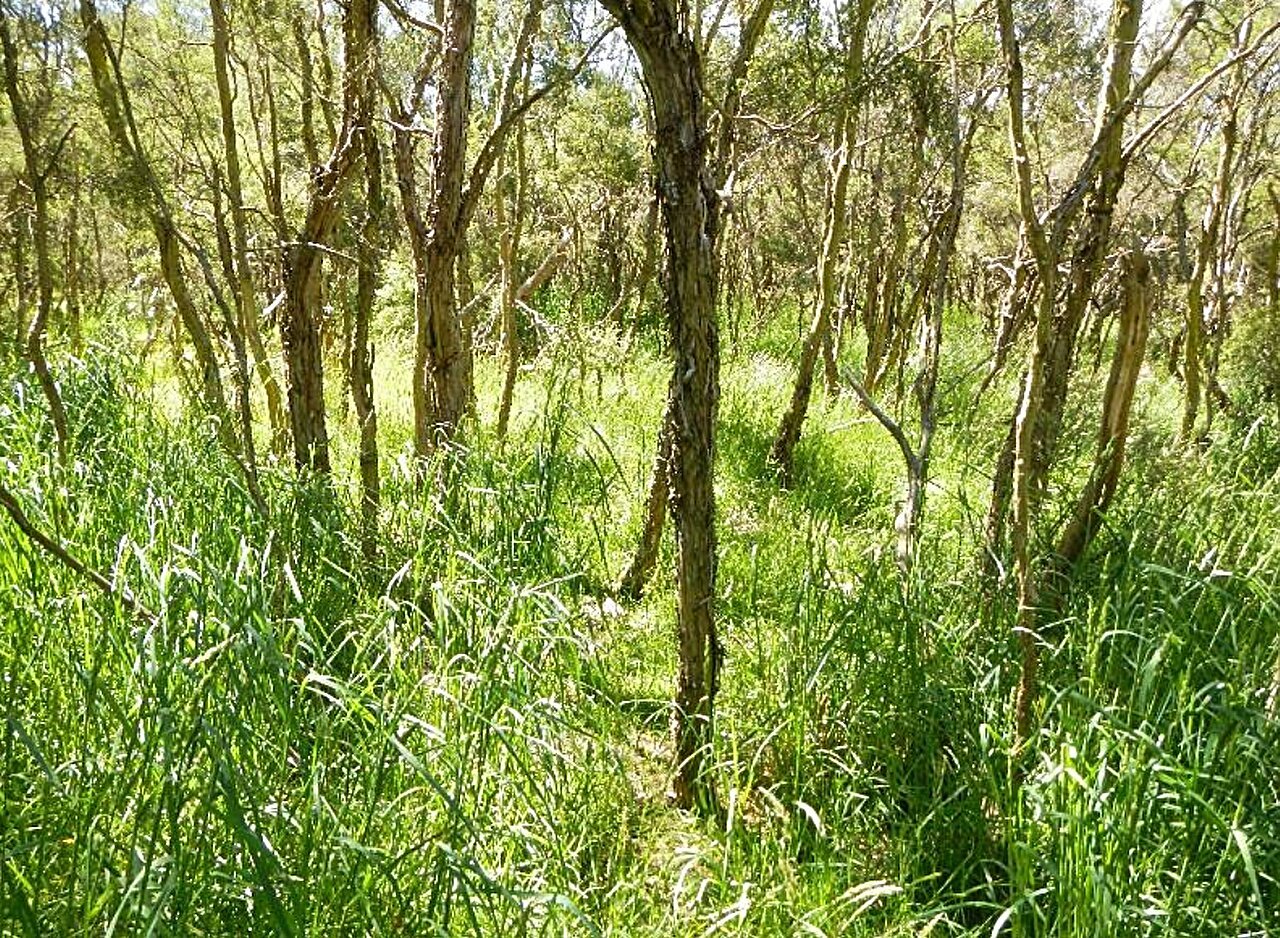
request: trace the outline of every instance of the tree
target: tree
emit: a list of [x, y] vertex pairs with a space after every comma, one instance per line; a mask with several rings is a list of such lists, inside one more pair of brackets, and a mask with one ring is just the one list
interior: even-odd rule
[[[647, 488], [644, 519], [637, 547], [618, 584], [618, 593], [634, 600], [640, 598], [656, 565], [671, 490], [672, 448], [676, 431], [678, 399], [670, 388], [657, 440], [656, 451]], [[749, 66], [774, 6], [773, 0], [760, 0], [741, 29], [736, 51], [729, 69], [723, 98], [719, 108], [719, 122], [711, 168], [715, 192], [731, 196], [737, 136], [736, 128]], [[642, 295], [644, 283], [651, 274], [653, 265], [651, 232], [646, 230], [646, 256], [640, 278]], [[661, 207], [661, 178], [655, 180], [657, 191], [651, 206]], [[703, 49], [710, 41], [711, 32], [701, 45]]]
[[783, 483], [790, 485], [793, 467], [794, 452], [808, 408], [818, 356], [829, 341], [832, 313], [835, 306], [839, 258], [844, 246], [847, 211], [846, 203], [853, 155], [855, 128], [859, 110], [858, 96], [861, 90], [867, 32], [874, 5], [873, 0], [858, 0], [854, 13], [836, 123], [838, 129], [831, 164], [822, 252], [819, 263], [816, 309], [812, 325], [802, 348], [797, 376], [790, 403], [779, 425], [769, 456], [769, 462], [776, 468]]
[[358, 114], [373, 45], [374, 19], [371, 0], [351, 0], [344, 9], [344, 56], [342, 121], [327, 161], [314, 170], [306, 216], [294, 240], [284, 246], [284, 301], [281, 318], [281, 336], [286, 365], [288, 406], [297, 467], [327, 474], [331, 469], [325, 406], [323, 356], [321, 337], [321, 278], [325, 256], [342, 211], [342, 198], [352, 179], [362, 151], [363, 128]]
[[708, 759], [714, 734], [713, 715], [722, 652], [716, 632], [714, 615], [716, 556], [714, 479], [715, 423], [719, 392], [719, 340], [715, 306], [717, 289], [716, 244], [719, 228], [719, 196], [711, 175], [701, 56], [697, 37], [689, 31], [687, 12], [676, 0], [641, 3], [630, 0], [602, 0], [602, 4], [620, 23], [641, 64], [654, 115], [654, 158], [666, 239], [666, 307], [675, 361], [670, 394], [673, 429], [668, 470], [671, 485], [670, 506], [676, 529], [679, 672], [673, 718], [677, 768], [673, 785], [676, 803], [711, 813], [719, 809]]
[[224, 389], [220, 363], [210, 330], [190, 290], [183, 263], [184, 241], [163, 188], [142, 146], [127, 87], [115, 48], [110, 42], [93, 0], [80, 0], [80, 15], [84, 31], [84, 44], [99, 110], [122, 165], [124, 178], [123, 199], [146, 215], [154, 235], [162, 274], [186, 331], [192, 342], [201, 373], [202, 402], [216, 421], [221, 438], [232, 456], [238, 455], [242, 444], [235, 434]]
[[282, 395], [263, 341], [248, 245], [248, 222], [234, 112], [230, 62], [231, 32], [224, 0], [210, 0], [210, 16], [215, 77], [218, 93], [219, 110], [232, 234], [234, 277], [233, 294], [237, 312], [239, 331], [251, 345], [256, 371], [264, 391], [276, 449], [283, 450], [287, 433]]
[[[59, 458], [64, 465], [68, 462], [68, 430], [66, 414], [57, 386], [53, 379], [44, 350], [45, 335], [53, 305], [54, 289], [54, 274], [50, 240], [50, 207], [49, 178], [74, 128], [70, 124], [55, 136], [46, 130], [47, 114], [37, 116], [20, 84], [19, 52], [13, 37], [7, 4], [0, 4], [0, 51], [3, 55], [4, 85], [21, 143], [25, 182], [31, 194], [33, 207], [32, 238], [36, 261], [37, 303], [36, 313], [27, 331], [25, 351], [47, 402], [54, 427]], [[46, 62], [41, 64], [42, 80], [46, 86], [51, 83]]]

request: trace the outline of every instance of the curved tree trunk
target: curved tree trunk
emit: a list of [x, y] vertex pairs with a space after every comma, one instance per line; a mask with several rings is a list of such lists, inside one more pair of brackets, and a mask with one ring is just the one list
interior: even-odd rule
[[1080, 558], [1092, 540], [1117, 488], [1123, 466], [1130, 414], [1144, 355], [1149, 329], [1149, 293], [1150, 265], [1141, 253], [1125, 257], [1122, 278], [1124, 296], [1115, 350], [1104, 396], [1099, 436], [1093, 468], [1088, 481], [1078, 497], [1072, 517], [1058, 542], [1055, 559], [1059, 572], [1065, 574]]
[[[1213, 267], [1217, 264], [1223, 218], [1228, 209], [1238, 132], [1238, 107], [1245, 82], [1246, 70], [1241, 63], [1231, 89], [1222, 99], [1221, 148], [1213, 187], [1199, 234], [1193, 271], [1187, 286], [1186, 326], [1183, 350], [1183, 374], [1185, 385], [1184, 408], [1178, 439], [1185, 443], [1194, 439], [1205, 379], [1206, 346], [1204, 303], [1205, 283]], [[1247, 47], [1251, 21], [1246, 19], [1237, 40], [1237, 48]]]
[[644, 508], [644, 519], [640, 537], [634, 554], [618, 585], [619, 594], [634, 601], [641, 598], [657, 563], [669, 496], [670, 467], [675, 424], [674, 396], [669, 390], [661, 421], [656, 454], [650, 476]]
[[115, 54], [93, 0], [80, 0], [80, 13], [85, 32], [84, 44], [99, 108], [114, 146], [125, 163], [133, 185], [132, 194], [148, 217], [157, 245], [160, 269], [173, 299], [178, 315], [192, 343], [201, 374], [202, 402], [218, 423], [219, 436], [232, 455], [238, 455], [240, 440], [233, 428], [222, 380], [220, 364], [210, 332], [190, 293], [181, 259], [181, 239], [169, 205], [139, 141], [127, 90]]
[[24, 163], [24, 174], [31, 191], [34, 211], [32, 236], [36, 265], [37, 289], [37, 308], [25, 338], [27, 355], [48, 404], [55, 432], [56, 446], [60, 462], [65, 465], [68, 461], [69, 434], [65, 410], [44, 352], [44, 339], [53, 304], [53, 274], [49, 240], [49, 198], [47, 182], [62, 147], [71, 131], [67, 130], [59, 142], [45, 146], [44, 166], [34, 134], [35, 128], [19, 83], [18, 51], [11, 35], [8, 14], [0, 7], [0, 44], [3, 54], [4, 84], [19, 135]]
[[[641, 597], [655, 566], [666, 516], [667, 496], [670, 486], [671, 441], [675, 432], [674, 398], [669, 388], [647, 493], [645, 518], [636, 551], [619, 582], [619, 592], [636, 600]], [[773, 10], [774, 0], [759, 0], [740, 33], [737, 51], [730, 68], [720, 113], [715, 154], [710, 169], [717, 192], [729, 190], [737, 138], [733, 116], [739, 112], [750, 62]], [[645, 229], [645, 253], [638, 279], [638, 299], [641, 311], [656, 267], [656, 231], [661, 200], [656, 192], [649, 204]], [[646, 114], [646, 127], [653, 132], [652, 115]]]
[[281, 334], [287, 373], [287, 396], [296, 465], [300, 468], [327, 474], [331, 468], [326, 420], [323, 367], [321, 275], [325, 253], [340, 217], [342, 197], [352, 178], [361, 152], [363, 129], [357, 115], [371, 48], [373, 17], [367, 6], [372, 0], [353, 0], [344, 11], [343, 122], [328, 160], [314, 171], [309, 207], [304, 222], [294, 242], [284, 248], [284, 305], [281, 318]]
[[831, 317], [836, 295], [837, 266], [846, 228], [846, 205], [850, 170], [853, 123], [853, 111], [850, 107], [842, 116], [833, 160], [821, 261], [819, 267], [817, 303], [814, 319], [802, 348], [796, 380], [789, 405], [780, 422], [768, 458], [783, 485], [791, 485], [793, 471], [794, 452], [810, 402], [818, 358], [830, 340]]
[[[816, 309], [813, 321], [802, 348], [796, 380], [788, 407], [779, 424], [768, 458], [783, 485], [789, 485], [792, 479], [795, 447], [798, 441], [811, 397], [816, 365], [820, 354], [824, 359], [824, 373], [834, 371], [834, 350], [831, 346], [830, 330], [838, 277], [837, 267], [845, 236], [847, 193], [851, 167], [854, 130], [859, 108], [856, 97], [845, 103], [840, 115], [828, 191], [822, 253], [819, 265]], [[845, 92], [851, 95], [861, 82], [865, 51], [865, 38], [874, 0], [859, 0], [844, 75]]]
[[10, 246], [15, 294], [15, 318], [10, 340], [5, 342], [6, 353], [12, 353], [18, 361], [25, 357], [28, 321], [31, 305], [30, 277], [26, 248], [28, 221], [21, 197], [22, 187], [16, 184], [11, 191], [6, 207], [10, 228]]

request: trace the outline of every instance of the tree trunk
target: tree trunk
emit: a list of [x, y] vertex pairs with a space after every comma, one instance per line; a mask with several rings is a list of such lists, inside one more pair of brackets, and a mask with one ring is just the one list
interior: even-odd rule
[[1115, 493], [1123, 465], [1130, 413], [1143, 361], [1149, 329], [1149, 292], [1150, 266], [1141, 253], [1127, 256], [1123, 262], [1123, 301], [1115, 350], [1104, 397], [1098, 444], [1089, 480], [1078, 497], [1073, 514], [1057, 545], [1056, 562], [1060, 573], [1066, 574], [1087, 549]]
[[73, 354], [80, 355], [83, 351], [83, 309], [81, 285], [81, 250], [80, 231], [81, 179], [78, 165], [71, 167], [71, 195], [66, 226], [66, 243], [64, 273], [64, 293], [66, 308], [68, 337]]
[[415, 382], [425, 380], [429, 409], [415, 409], [415, 441], [417, 456], [424, 458], [453, 436], [471, 400], [473, 380], [457, 308], [456, 267], [464, 227], [461, 223], [466, 155], [466, 138], [470, 112], [469, 78], [475, 29], [476, 9], [474, 0], [450, 0], [446, 13], [443, 53], [435, 113], [436, 136], [433, 157], [434, 196], [429, 209], [426, 228], [429, 235], [422, 259], [424, 282], [417, 339], [418, 357], [425, 364], [425, 373], [415, 376]]
[[671, 393], [676, 417], [672, 444], [670, 508], [676, 529], [679, 672], [673, 718], [677, 767], [673, 790], [677, 803], [711, 813], [719, 812], [709, 759], [714, 736], [713, 707], [722, 653], [716, 633], [714, 611], [716, 564], [714, 477], [715, 423], [719, 394], [719, 348], [715, 306], [717, 283], [715, 255], [719, 211], [717, 193], [708, 167], [707, 126], [703, 100], [702, 65], [695, 38], [690, 35], [674, 0], [645, 3], [602, 0], [604, 6], [619, 19], [641, 63], [654, 111], [657, 184], [667, 241], [666, 306], [675, 358]]
[[[67, 130], [60, 142], [48, 141], [37, 144], [33, 119], [20, 87], [18, 53], [11, 34], [9, 14], [0, 7], [0, 44], [3, 48], [4, 83], [21, 144], [25, 177], [31, 192], [34, 210], [32, 231], [37, 283], [37, 308], [26, 335], [26, 353], [48, 404], [55, 432], [56, 447], [60, 462], [65, 466], [69, 458], [69, 434], [65, 410], [45, 355], [44, 339], [53, 304], [53, 272], [49, 241], [49, 210], [48, 177], [71, 130]], [[42, 165], [40, 149], [46, 150]]]
[[373, 393], [373, 350], [370, 344], [370, 329], [375, 296], [381, 273], [382, 235], [385, 207], [382, 180], [382, 154], [374, 127], [378, 74], [376, 19], [377, 3], [354, 3], [368, 19], [367, 32], [371, 39], [359, 106], [366, 188], [364, 215], [358, 250], [357, 298], [349, 352], [349, 368], [353, 406], [360, 430], [359, 463], [361, 486], [360, 509], [362, 555], [371, 563], [378, 555], [378, 518], [381, 500], [377, 413]]
[[215, 78], [218, 92], [220, 118], [233, 237], [232, 246], [235, 303], [240, 331], [247, 341], [252, 352], [256, 372], [264, 390], [275, 452], [283, 452], [287, 433], [281, 391], [264, 346], [248, 249], [248, 230], [235, 125], [229, 63], [230, 33], [224, 0], [210, 0]]
[[[1098, 99], [1092, 142], [1074, 180], [1049, 215], [1053, 230], [1047, 235], [1031, 205], [1024, 206], [1020, 241], [1025, 240], [1035, 261], [1037, 294], [1038, 308], [1052, 317], [1047, 325], [1036, 320], [1037, 339], [1042, 328], [1046, 330], [1045, 346], [1037, 364], [1038, 400], [1032, 403], [1025, 464], [1027, 496], [1036, 500], [1056, 454], [1077, 340], [1102, 263], [1110, 244], [1111, 220], [1127, 167], [1123, 145], [1124, 123], [1133, 106], [1132, 61], [1142, 13], [1141, 0], [1115, 0], [1110, 15], [1107, 61]], [[997, 467], [988, 519], [987, 561], [993, 562], [999, 549], [999, 533], [1003, 529], [1004, 493], [1011, 493], [1016, 513], [1018, 457], [1011, 459], [1007, 446]], [[1076, 233], [1062, 301], [1057, 297], [1058, 269], [1069, 231], [1082, 207], [1086, 207], [1084, 220]], [[1018, 300], [1020, 285], [1016, 271], [1010, 295], [1014, 328], [1023, 315]], [[1144, 88], [1168, 59], [1158, 59], [1142, 78]], [[1021, 432], [1016, 425], [1024, 410], [1020, 407], [1012, 422], [1011, 435], [1016, 447]], [[1032, 380], [1030, 366], [1024, 381], [1024, 391]], [[1180, 38], [1193, 20], [1184, 18]]]
[[850, 172], [853, 120], [853, 110], [848, 108], [841, 118], [836, 151], [833, 158], [823, 245], [818, 277], [818, 291], [815, 315], [801, 352], [798, 372], [789, 405], [780, 422], [768, 458], [784, 487], [792, 484], [794, 452], [809, 405], [818, 357], [829, 340], [831, 317], [836, 295], [837, 266], [844, 239], [848, 183]]
[[[796, 380], [789, 405], [780, 422], [768, 458], [783, 485], [790, 485], [793, 473], [794, 453], [809, 406], [817, 361], [830, 339], [830, 323], [836, 295], [838, 262], [846, 231], [846, 203], [852, 156], [853, 138], [858, 110], [857, 98], [844, 104], [836, 137], [836, 150], [832, 160], [822, 253], [819, 265], [817, 298], [815, 315], [802, 349]], [[860, 0], [844, 76], [847, 93], [852, 94], [861, 82], [866, 32], [874, 0]]]
[[372, 14], [367, 7], [373, 0], [354, 0], [345, 8], [344, 25], [343, 122], [327, 162], [315, 170], [306, 218], [294, 242], [284, 252], [284, 304], [281, 317], [281, 335], [287, 374], [287, 395], [296, 464], [300, 468], [328, 474], [331, 467], [327, 433], [323, 373], [321, 276], [326, 248], [339, 220], [342, 198], [360, 154], [363, 130], [357, 115], [372, 38]]
[[84, 43], [99, 107], [113, 144], [126, 165], [131, 187], [130, 196], [146, 213], [156, 240], [161, 272], [173, 299], [178, 315], [193, 345], [201, 374], [201, 392], [204, 405], [217, 422], [220, 438], [234, 457], [239, 451], [240, 441], [233, 428], [222, 380], [220, 364], [210, 332], [190, 293], [181, 259], [181, 240], [168, 202], [140, 143], [125, 83], [113, 48], [109, 41], [93, 0], [80, 0], [80, 13], [85, 32]]
[[520, 345], [516, 312], [516, 299], [519, 253], [524, 217], [526, 173], [524, 151], [524, 132], [522, 127], [516, 131], [514, 146], [516, 150], [511, 213], [507, 214], [507, 195], [503, 190], [507, 175], [501, 167], [494, 206], [496, 224], [499, 230], [500, 295], [499, 299], [502, 355], [505, 359], [505, 370], [497, 417], [496, 431], [500, 440], [506, 437], [520, 357]]
[[1016, 418], [1012, 481], [1013, 523], [1012, 537], [1018, 584], [1017, 637], [1023, 659], [1015, 705], [1015, 722], [1018, 744], [1025, 744], [1031, 736], [1033, 708], [1038, 686], [1039, 647], [1036, 632], [1037, 579], [1031, 548], [1031, 486], [1033, 478], [1032, 434], [1042, 401], [1043, 363], [1048, 351], [1057, 267], [1035, 208], [1031, 180], [1031, 163], [1024, 130], [1024, 78], [1019, 46], [1014, 27], [1011, 0], [997, 0], [998, 31], [1005, 65], [1011, 147], [1018, 192], [1019, 210], [1041, 281], [1040, 300], [1036, 318], [1035, 338]]
[[636, 550], [618, 585], [619, 594], [634, 601], [641, 598], [657, 562], [670, 492], [670, 467], [675, 425], [674, 395], [669, 391], [660, 426], [657, 450], [650, 476], [645, 503], [643, 524]]
[[[1187, 313], [1183, 355], [1183, 374], [1185, 385], [1184, 409], [1178, 439], [1184, 443], [1194, 440], [1204, 381], [1205, 333], [1204, 296], [1206, 277], [1218, 261], [1219, 237], [1224, 215], [1228, 209], [1238, 131], [1238, 111], [1247, 73], [1243, 61], [1238, 68], [1232, 88], [1222, 99], [1221, 146], [1214, 185], [1199, 234], [1193, 271], [1187, 286]], [[1248, 43], [1252, 18], [1246, 18], [1237, 38], [1237, 49], [1243, 49]]]
[[[657, 444], [657, 450], [647, 491], [645, 518], [636, 551], [620, 581], [619, 591], [636, 599], [640, 598], [654, 569], [666, 516], [667, 496], [670, 490], [671, 442], [676, 431], [673, 394], [669, 388]], [[728, 188], [736, 144], [735, 121], [733, 117], [741, 108], [742, 92], [751, 59], [773, 9], [773, 0], [759, 0], [740, 34], [738, 48], [729, 72], [725, 96], [720, 111], [717, 148], [711, 170], [717, 193]], [[645, 229], [645, 254], [638, 280], [638, 296], [641, 312], [656, 268], [656, 231], [661, 201], [656, 191], [648, 206]], [[653, 133], [653, 115], [646, 113], [646, 128]]]
[[30, 275], [26, 249], [28, 221], [21, 197], [21, 186], [15, 185], [10, 194], [6, 207], [10, 225], [10, 250], [12, 259], [15, 294], [15, 319], [11, 335], [13, 344], [6, 343], [6, 350], [11, 351], [18, 361], [26, 356], [26, 342], [31, 304]]

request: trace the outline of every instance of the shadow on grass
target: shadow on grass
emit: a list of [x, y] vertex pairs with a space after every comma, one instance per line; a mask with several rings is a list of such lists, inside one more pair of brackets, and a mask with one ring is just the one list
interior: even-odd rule
[[771, 490], [784, 494], [788, 501], [803, 512], [844, 525], [853, 525], [864, 519], [877, 503], [876, 481], [868, 462], [853, 463], [838, 442], [810, 425], [795, 454], [794, 480], [790, 489], [781, 489], [776, 471], [766, 461], [773, 437], [773, 425], [760, 413], [749, 413], [737, 403], [723, 411], [719, 423], [718, 445], [722, 471], [730, 478], [754, 490], [752, 495], [768, 497]]

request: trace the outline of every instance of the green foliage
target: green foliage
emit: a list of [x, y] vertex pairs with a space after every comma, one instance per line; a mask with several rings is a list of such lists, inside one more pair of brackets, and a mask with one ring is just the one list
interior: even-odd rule
[[[1070, 595], [1061, 623], [1048, 631], [1039, 755], [1027, 766], [1011, 755], [1011, 609], [972, 582], [966, 503], [981, 496], [962, 440], [939, 456], [924, 551], [907, 595], [885, 547], [900, 470], [893, 446], [846, 401], [816, 409], [799, 453], [796, 490], [782, 494], [761, 462], [788, 371], [762, 350], [726, 364], [720, 447], [721, 618], [727, 655], [716, 752], [726, 825], [707, 828], [665, 807], [672, 605], [665, 571], [639, 606], [619, 610], [603, 591], [633, 543], [667, 366], [646, 352], [621, 370], [603, 332], [582, 338], [602, 353], [587, 367], [575, 340], [543, 355], [519, 389], [511, 441], [478, 430], [423, 491], [391, 472], [381, 561], [361, 562], [345, 487], [306, 487], [270, 474], [271, 521], [257, 517], [205, 424], [160, 417], [141, 374], [108, 357], [64, 367], [78, 462], [72, 478], [53, 467], [41, 400], [14, 374], [2, 413], [6, 482], [40, 523], [158, 612], [154, 625], [136, 620], [0, 525], [3, 810], [0, 823], [5, 929], [28, 934], [105, 929], [175, 933], [706, 934], [892, 934], [1165, 935], [1260, 934], [1273, 927], [1280, 853], [1273, 690], [1280, 588], [1276, 478], [1255, 470], [1267, 442], [1210, 451], [1202, 467], [1175, 484], [1135, 481]], [[973, 377], [966, 372], [943, 381], [959, 406]], [[483, 365], [481, 414], [488, 413], [496, 377]]]

